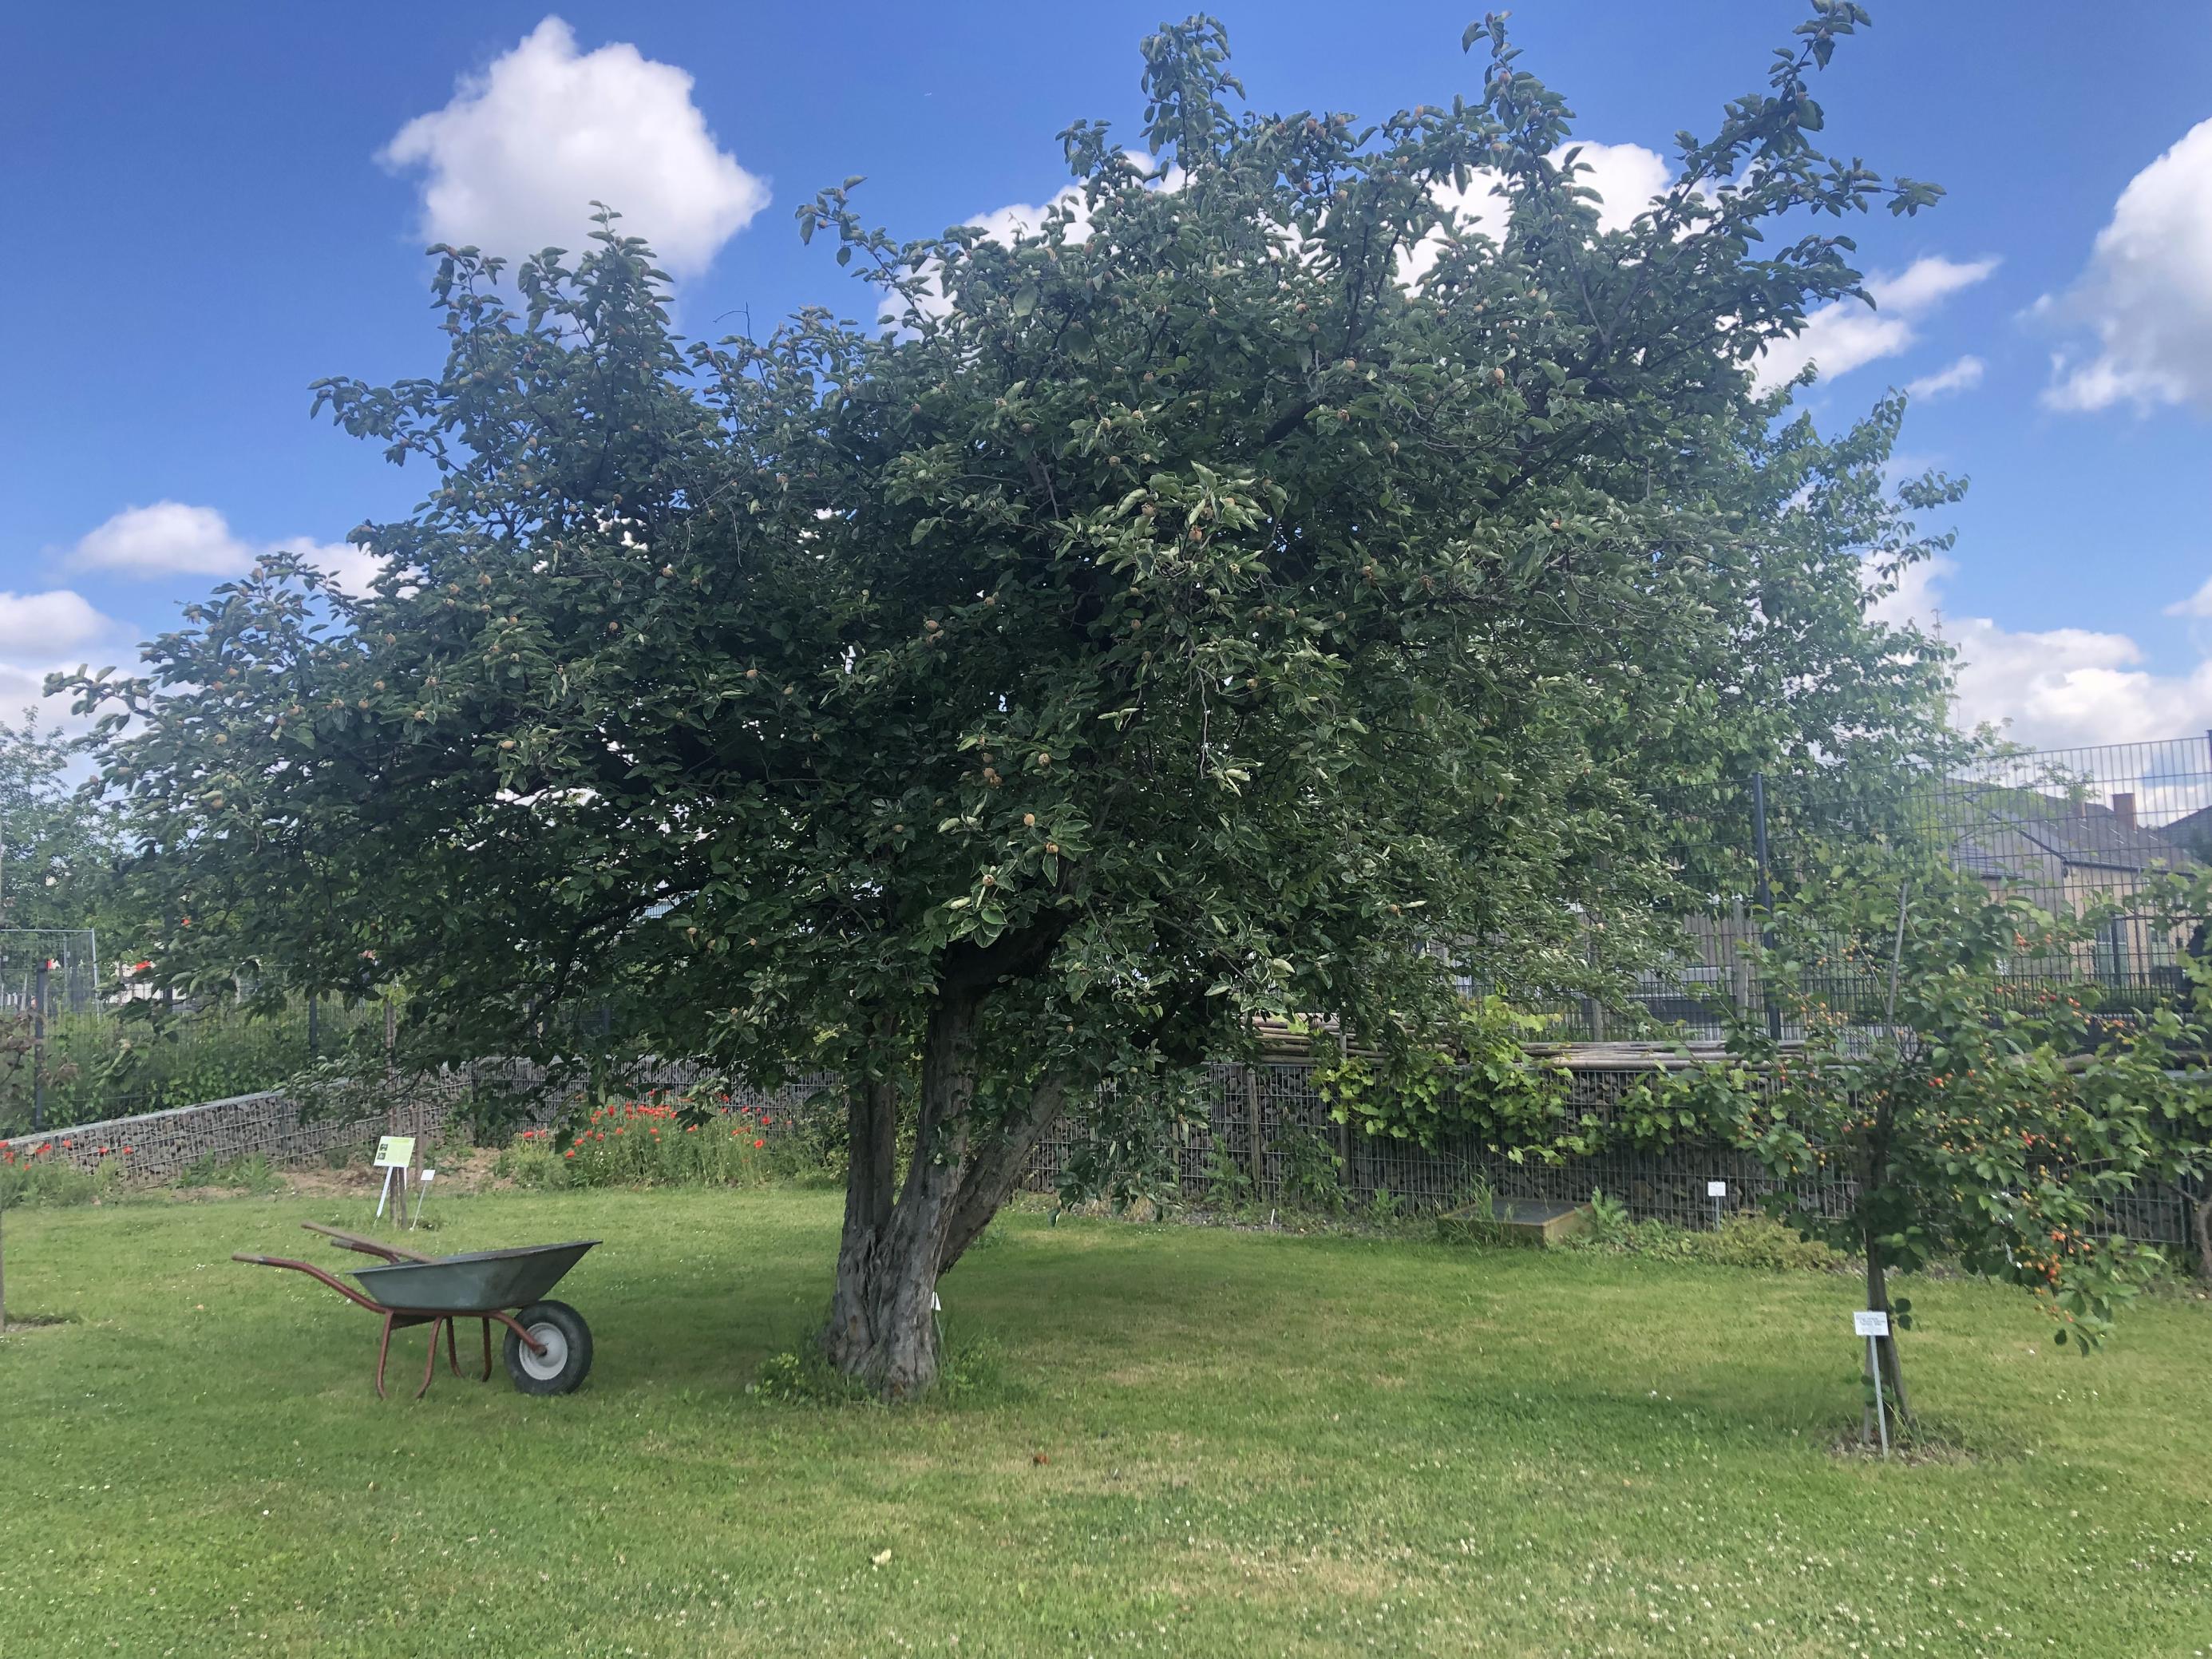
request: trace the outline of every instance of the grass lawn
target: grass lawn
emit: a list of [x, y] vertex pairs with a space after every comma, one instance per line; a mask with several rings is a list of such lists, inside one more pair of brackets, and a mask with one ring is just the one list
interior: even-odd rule
[[582, 1393], [547, 1401], [442, 1376], [417, 1405], [422, 1333], [397, 1340], [391, 1401], [370, 1393], [375, 1321], [306, 1279], [230, 1263], [232, 1249], [350, 1261], [295, 1228], [301, 1218], [363, 1224], [352, 1200], [292, 1198], [12, 1212], [5, 1227], [10, 1304], [74, 1322], [0, 1337], [0, 1654], [483, 1656], [959, 1653], [1965, 1654], [2193, 1655], [2212, 1651], [2212, 1329], [2207, 1304], [2170, 1297], [2143, 1308], [2098, 1358], [2056, 1352], [2025, 1297], [1966, 1282], [1920, 1285], [1908, 1358], [1921, 1403], [1972, 1455], [1905, 1468], [1836, 1458], [1829, 1443], [1856, 1415], [1851, 1279], [1517, 1251], [1010, 1216], [944, 1286], [949, 1336], [987, 1349], [961, 1396], [912, 1411], [781, 1403], [746, 1391], [763, 1357], [800, 1345], [825, 1302], [838, 1202], [827, 1193], [698, 1191], [453, 1196], [430, 1249], [604, 1237], [559, 1292], [591, 1319], [599, 1359]]

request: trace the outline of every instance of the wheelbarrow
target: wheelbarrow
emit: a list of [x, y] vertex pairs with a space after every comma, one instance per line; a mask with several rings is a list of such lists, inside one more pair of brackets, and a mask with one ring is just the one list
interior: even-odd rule
[[236, 1252], [234, 1261], [307, 1273], [356, 1304], [384, 1317], [374, 1380], [379, 1398], [386, 1397], [385, 1374], [393, 1331], [427, 1323], [431, 1328], [424, 1377], [415, 1398], [423, 1397], [434, 1376], [441, 1330], [452, 1372], [461, 1376], [453, 1330], [458, 1320], [474, 1317], [483, 1324], [483, 1382], [492, 1375], [490, 1325], [495, 1321], [505, 1327], [504, 1364], [515, 1389], [528, 1395], [571, 1393], [583, 1383], [592, 1365], [592, 1345], [588, 1325], [571, 1306], [544, 1296], [596, 1243], [596, 1239], [432, 1258], [323, 1224], [306, 1221], [303, 1229], [327, 1237], [345, 1249], [382, 1258], [386, 1265], [354, 1270], [357, 1291], [318, 1265], [295, 1259]]

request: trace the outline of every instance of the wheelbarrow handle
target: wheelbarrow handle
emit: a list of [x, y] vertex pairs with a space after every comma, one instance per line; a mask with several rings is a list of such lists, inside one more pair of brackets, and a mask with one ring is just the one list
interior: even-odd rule
[[361, 1253], [380, 1256], [391, 1262], [428, 1263], [437, 1258], [419, 1254], [322, 1224], [301, 1222], [302, 1229], [329, 1237], [342, 1248]]
[[234, 1253], [232, 1260], [246, 1263], [301, 1271], [318, 1279], [358, 1305], [379, 1313], [391, 1312], [386, 1307], [343, 1283], [319, 1267], [300, 1260], [246, 1253]]

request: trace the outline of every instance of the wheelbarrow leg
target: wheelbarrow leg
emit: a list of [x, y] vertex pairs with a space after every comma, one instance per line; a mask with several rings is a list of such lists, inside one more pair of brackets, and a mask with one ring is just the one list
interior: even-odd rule
[[490, 1319], [487, 1316], [480, 1321], [482, 1328], [483, 1341], [483, 1368], [480, 1381], [488, 1382], [492, 1375], [492, 1345], [489, 1334]]
[[388, 1312], [384, 1316], [375, 1377], [375, 1388], [380, 1399], [387, 1398], [385, 1382], [386, 1364], [393, 1325], [393, 1316]]
[[433, 1321], [429, 1336], [423, 1381], [415, 1397], [418, 1401], [424, 1396], [434, 1377], [438, 1345], [441, 1328], [449, 1328], [450, 1322], [442, 1316]]
[[458, 1378], [463, 1375], [459, 1370], [455, 1330], [457, 1321], [450, 1319], [444, 1322], [447, 1349], [451, 1373]]

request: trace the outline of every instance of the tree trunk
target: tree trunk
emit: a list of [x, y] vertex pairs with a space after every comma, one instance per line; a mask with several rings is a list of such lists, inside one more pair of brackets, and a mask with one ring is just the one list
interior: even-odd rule
[[1006, 1125], [991, 1143], [978, 1149], [961, 1184], [939, 1272], [950, 1272], [1006, 1202], [1022, 1176], [1036, 1146], [1059, 1120], [1065, 1109], [1069, 1081], [1064, 1075], [1051, 1073], [1037, 1085], [1022, 1116]]
[[849, 1154], [847, 1196], [831, 1314], [819, 1338], [824, 1356], [842, 1371], [854, 1372], [870, 1348], [871, 1310], [863, 1289], [893, 1206], [898, 1086], [895, 1079], [856, 1079], [849, 1088], [848, 1106]]
[[933, 1305], [964, 1171], [975, 1079], [975, 1041], [981, 994], [957, 985], [942, 991], [929, 1014], [922, 1054], [921, 1102], [914, 1152], [896, 1201], [890, 1201], [892, 1135], [896, 1119], [896, 1085], [872, 1082], [852, 1095], [854, 1135], [845, 1226], [830, 1319], [821, 1338], [824, 1352], [836, 1367], [890, 1400], [919, 1397], [935, 1379], [939, 1361]]
[[[1893, 1317], [1889, 1336], [1873, 1339], [1874, 1352], [1881, 1368], [1884, 1404], [1890, 1419], [1893, 1436], [1909, 1424], [1911, 1411], [1899, 1353], [1896, 1327]], [[1870, 1310], [1889, 1312], [1886, 1261], [1871, 1226], [1863, 1225], [1862, 1236], [1866, 1263], [1867, 1306]], [[1875, 1438], [1870, 1401], [1869, 1413], [1863, 1424], [1863, 1438]]]

